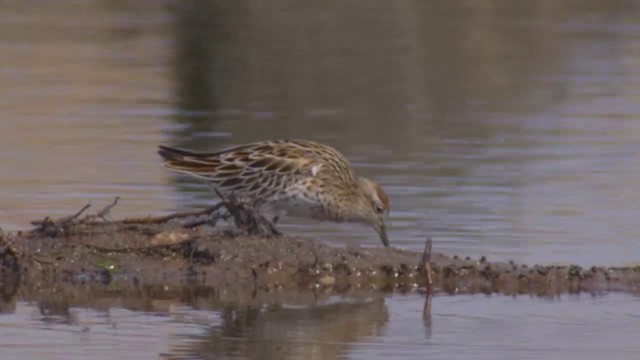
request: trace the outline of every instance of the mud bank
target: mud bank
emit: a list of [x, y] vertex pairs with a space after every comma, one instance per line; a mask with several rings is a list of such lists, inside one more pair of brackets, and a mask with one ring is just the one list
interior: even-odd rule
[[[219, 207], [204, 211], [172, 215], [159, 218], [127, 219], [109, 222], [102, 219], [110, 207], [94, 215], [80, 216], [81, 212], [72, 216], [54, 221], [49, 218], [36, 222], [34, 230], [12, 234], [0, 232], [0, 285], [5, 295], [21, 284], [26, 291], [65, 285], [108, 285], [112, 288], [179, 288], [196, 286], [215, 289], [238, 299], [267, 294], [319, 290], [326, 293], [412, 291], [425, 286], [425, 272], [422, 262], [424, 254], [391, 248], [330, 247], [312, 239], [282, 236], [261, 218], [254, 217], [249, 209], [227, 206], [230, 211], [225, 216], [234, 220], [238, 231], [220, 231], [215, 225], [224, 215], [212, 216]], [[551, 295], [572, 292], [626, 291], [640, 293], [640, 267], [597, 267], [528, 265], [487, 261], [484, 257], [463, 259], [433, 252], [430, 263], [434, 289], [450, 293], [493, 293]]]
[[[3, 234], [0, 246], [3, 288], [15, 286], [17, 282], [33, 287], [46, 287], [58, 284], [105, 284], [136, 287], [147, 286], [181, 287], [193, 285], [223, 289], [236, 294], [309, 289], [330, 289], [336, 292], [345, 292], [356, 289], [375, 291], [410, 291], [424, 286], [425, 279], [421, 260], [423, 254], [390, 248], [341, 248], [331, 247], [310, 239], [286, 237], [266, 237], [209, 233], [201, 229], [185, 229], [177, 224], [160, 224], [142, 225], [116, 223], [110, 224], [75, 226], [72, 233], [54, 236], [29, 236], [25, 234]], [[574, 292], [625, 291], [640, 292], [640, 267], [598, 267], [522, 265], [511, 263], [495, 263], [480, 259], [461, 259], [433, 253], [431, 265], [435, 289], [451, 293], [475, 293], [536, 294], [541, 295]]]

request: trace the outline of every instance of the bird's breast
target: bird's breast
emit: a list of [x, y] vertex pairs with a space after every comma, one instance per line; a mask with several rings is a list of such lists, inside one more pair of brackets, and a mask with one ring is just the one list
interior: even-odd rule
[[284, 214], [288, 216], [295, 217], [309, 218], [321, 220], [325, 220], [327, 216], [324, 205], [312, 194], [303, 194], [299, 192], [285, 192], [275, 196], [270, 200], [265, 202], [261, 210], [267, 213]]

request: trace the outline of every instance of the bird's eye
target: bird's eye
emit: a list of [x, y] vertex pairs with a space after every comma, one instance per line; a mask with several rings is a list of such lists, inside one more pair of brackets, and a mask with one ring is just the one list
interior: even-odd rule
[[380, 214], [384, 212], [384, 208], [382, 206], [378, 205], [375, 206], [375, 211], [379, 214]]

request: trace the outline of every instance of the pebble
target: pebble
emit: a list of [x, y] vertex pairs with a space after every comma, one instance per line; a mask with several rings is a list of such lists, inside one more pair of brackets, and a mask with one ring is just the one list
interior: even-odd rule
[[327, 286], [329, 286], [334, 284], [336, 280], [335, 277], [327, 275], [319, 279], [319, 283], [322, 285]]

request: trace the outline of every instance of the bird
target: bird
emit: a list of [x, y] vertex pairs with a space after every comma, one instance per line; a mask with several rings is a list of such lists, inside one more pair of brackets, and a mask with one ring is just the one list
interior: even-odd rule
[[246, 144], [213, 152], [197, 152], [160, 145], [157, 152], [164, 160], [164, 166], [171, 170], [187, 174], [208, 182], [221, 195], [229, 194], [250, 199], [261, 214], [274, 214], [274, 223], [283, 215], [308, 218], [324, 221], [361, 223], [370, 226], [376, 231], [385, 247], [389, 246], [385, 221], [390, 211], [389, 198], [377, 182], [357, 175], [346, 157], [333, 147], [311, 140], [269, 140]]

